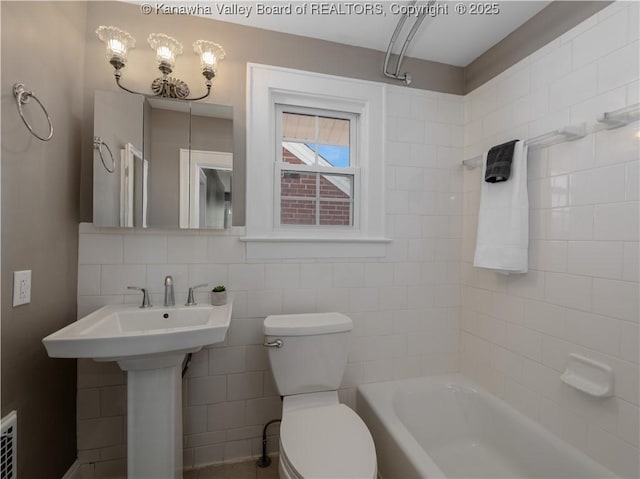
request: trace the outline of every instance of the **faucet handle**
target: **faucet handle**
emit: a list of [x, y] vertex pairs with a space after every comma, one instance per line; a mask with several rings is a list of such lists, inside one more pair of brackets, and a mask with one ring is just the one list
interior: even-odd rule
[[140, 287], [132, 286], [128, 286], [127, 289], [141, 291], [143, 295], [142, 303], [140, 307], [141, 308], [147, 308], [152, 306], [149, 299], [149, 295], [147, 289]]
[[194, 294], [193, 294], [196, 289], [208, 286], [208, 284], [204, 283], [206, 284], [201, 284], [194, 286], [188, 288], [188, 297], [185, 306], [193, 306], [197, 305], [194, 298]]

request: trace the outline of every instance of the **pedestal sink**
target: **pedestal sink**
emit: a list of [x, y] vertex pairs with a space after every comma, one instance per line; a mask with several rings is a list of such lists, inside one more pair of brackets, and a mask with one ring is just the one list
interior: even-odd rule
[[221, 306], [200, 305], [185, 307], [154, 307], [142, 309], [135, 306], [119, 305], [106, 306], [44, 338], [43, 342], [50, 357], [73, 358], [89, 358], [99, 361], [116, 361], [127, 374], [127, 399], [128, 479], [182, 479], [182, 408], [181, 367], [185, 354], [198, 351], [204, 346], [224, 341], [230, 323], [232, 304]]

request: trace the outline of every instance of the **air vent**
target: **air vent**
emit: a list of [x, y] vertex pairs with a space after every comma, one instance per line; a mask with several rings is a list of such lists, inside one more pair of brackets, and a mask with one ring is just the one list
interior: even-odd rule
[[17, 479], [17, 464], [16, 460], [17, 448], [17, 411], [13, 411], [1, 419], [0, 428], [0, 479]]

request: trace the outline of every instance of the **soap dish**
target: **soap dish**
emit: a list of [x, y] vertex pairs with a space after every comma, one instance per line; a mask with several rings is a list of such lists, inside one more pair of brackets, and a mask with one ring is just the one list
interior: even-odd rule
[[560, 377], [561, 381], [568, 385], [593, 397], [609, 397], [613, 395], [614, 389], [614, 376], [613, 369], [607, 365], [576, 354], [570, 354], [565, 372]]

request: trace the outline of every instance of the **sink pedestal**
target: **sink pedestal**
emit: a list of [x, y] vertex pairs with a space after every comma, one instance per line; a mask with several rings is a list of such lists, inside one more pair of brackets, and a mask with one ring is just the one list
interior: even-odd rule
[[153, 358], [118, 361], [121, 368], [127, 372], [127, 475], [128, 479], [182, 479], [182, 457], [183, 453], [182, 440], [182, 388], [181, 367], [184, 354]]

